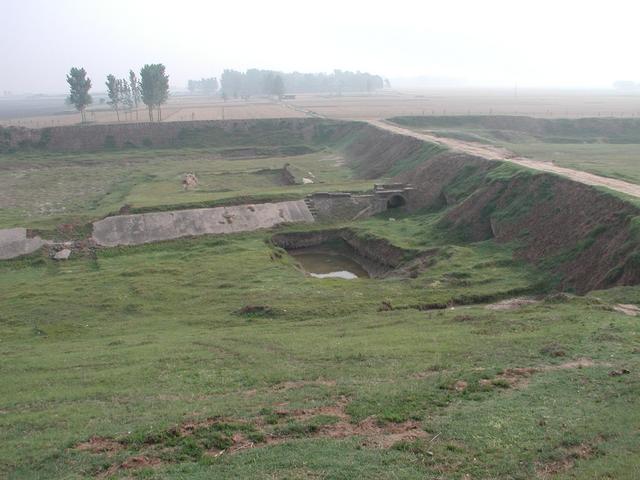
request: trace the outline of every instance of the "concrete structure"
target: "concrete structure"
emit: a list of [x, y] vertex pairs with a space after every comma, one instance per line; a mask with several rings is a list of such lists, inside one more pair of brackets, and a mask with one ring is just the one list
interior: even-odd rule
[[337, 220], [355, 220], [368, 217], [392, 208], [410, 207], [414, 188], [407, 184], [375, 184], [372, 192], [367, 194], [354, 194], [346, 192], [318, 192], [310, 195], [304, 200], [316, 219], [324, 221]]
[[374, 195], [379, 199], [385, 201], [386, 205], [386, 209], [390, 209], [408, 206], [410, 207], [410, 200], [415, 189], [412, 185], [401, 183], [394, 183], [390, 184], [374, 184]]
[[0, 229], [0, 259], [8, 259], [32, 253], [40, 248], [47, 243], [47, 242], [39, 237], [28, 238], [27, 233], [27, 229], [23, 228], [13, 228], [11, 229]]
[[[273, 227], [283, 223], [297, 223], [302, 222], [355, 220], [371, 216], [391, 208], [410, 207], [413, 188], [405, 184], [384, 184], [374, 186], [373, 192], [366, 194], [354, 194], [346, 192], [314, 193], [303, 200], [283, 202], [161, 212], [141, 214], [111, 216], [93, 223], [92, 241], [97, 245], [107, 247], [123, 245], [135, 245], [199, 235], [244, 232]], [[0, 259], [9, 259], [34, 252], [45, 245], [59, 245], [54, 242], [37, 237], [28, 238], [26, 228], [0, 229]], [[61, 260], [64, 255], [53, 257]]]
[[103, 246], [134, 245], [199, 235], [233, 233], [268, 228], [284, 223], [313, 222], [314, 218], [303, 200], [285, 202], [173, 211], [108, 217], [93, 224], [93, 239], [96, 244]]

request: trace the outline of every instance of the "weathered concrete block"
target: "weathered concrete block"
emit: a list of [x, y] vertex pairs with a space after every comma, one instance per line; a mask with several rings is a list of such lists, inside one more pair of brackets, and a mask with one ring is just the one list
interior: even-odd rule
[[284, 223], [313, 222], [314, 218], [303, 200], [286, 202], [257, 204], [151, 213], [108, 217], [93, 224], [93, 240], [100, 246], [135, 245], [190, 236], [243, 232], [272, 227]]
[[46, 242], [39, 237], [29, 238], [27, 236], [27, 230], [24, 228], [14, 228], [10, 229], [0, 229], [0, 259], [9, 259], [32, 253], [42, 247]]

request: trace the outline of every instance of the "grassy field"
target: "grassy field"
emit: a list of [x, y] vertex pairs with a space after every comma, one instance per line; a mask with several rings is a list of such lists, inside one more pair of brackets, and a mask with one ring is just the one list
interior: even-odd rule
[[624, 180], [634, 183], [640, 184], [640, 144], [574, 144], [520, 143], [516, 144], [504, 143], [505, 147], [521, 155], [538, 160], [550, 161], [560, 166], [581, 170], [600, 175]]
[[[178, 208], [182, 205], [214, 204], [228, 199], [258, 194], [265, 198], [293, 197], [299, 198], [311, 192], [340, 189], [361, 190], [371, 188], [372, 183], [354, 179], [351, 170], [344, 166], [342, 157], [335, 152], [323, 149], [311, 154], [282, 157], [224, 158], [224, 153], [203, 149], [181, 149], [112, 151], [83, 154], [20, 153], [0, 155], [0, 228], [23, 226], [34, 228], [50, 228], [60, 223], [83, 223], [118, 211], [125, 203], [135, 208], [169, 205]], [[283, 184], [280, 171], [287, 162], [295, 172], [306, 175], [310, 172], [315, 176], [315, 184], [292, 186]], [[185, 191], [182, 186], [182, 178], [186, 172], [195, 172], [199, 180], [199, 188]]]
[[[0, 264], [0, 478], [21, 479], [141, 478], [302, 479], [489, 479], [638, 478], [640, 363], [638, 319], [613, 309], [619, 304], [640, 303], [640, 287], [617, 288], [580, 297], [552, 293], [557, 277], [513, 258], [518, 245], [484, 241], [470, 244], [442, 221], [447, 209], [437, 211], [391, 212], [344, 225], [364, 239], [376, 236], [407, 250], [413, 260], [420, 251], [434, 252], [422, 265], [385, 278], [318, 279], [305, 275], [292, 257], [269, 241], [274, 231], [185, 239], [135, 247], [86, 250], [65, 262], [52, 261], [44, 252]], [[361, 181], [340, 153], [353, 135], [330, 148], [315, 144], [303, 155], [230, 158], [222, 149], [205, 148], [116, 150], [87, 154], [16, 153], [0, 156], [0, 225], [52, 229], [61, 222], [81, 224], [129, 205], [135, 211], [273, 198], [299, 198], [312, 190], [369, 189], [374, 180]], [[283, 185], [279, 170], [286, 162], [300, 175], [314, 174], [314, 185]], [[201, 179], [198, 189], [184, 192], [181, 177], [191, 170]], [[280, 226], [277, 233], [327, 228], [322, 224]], [[492, 177], [515, 174], [509, 166], [492, 171]], [[474, 176], [455, 184], [462, 194]], [[391, 168], [410, 167], [402, 155]], [[536, 300], [500, 303], [523, 295]]]
[[[405, 246], [442, 246], [436, 265], [416, 278], [337, 280], [310, 279], [294, 267], [293, 261], [264, 242], [268, 232], [100, 251], [96, 259], [80, 258], [61, 265], [37, 256], [0, 265], [0, 318], [3, 385], [0, 395], [1, 466], [8, 478], [87, 478], [99, 475], [118, 478], [533, 478], [637, 478], [638, 465], [628, 460], [639, 454], [637, 397], [640, 342], [635, 319], [610, 310], [607, 298], [553, 298], [516, 310], [502, 311], [476, 306], [424, 312], [410, 306], [484, 294], [508, 297], [516, 290], [538, 288], [545, 275], [512, 261], [510, 248], [489, 243], [454, 245], [435, 229], [435, 216], [425, 214], [390, 221], [382, 217], [361, 223], [360, 230], [382, 234]], [[639, 289], [611, 292], [611, 301], [640, 297]], [[240, 313], [246, 305], [269, 306], [263, 313]], [[245, 438], [254, 445], [233, 452], [233, 444]], [[629, 369], [632, 375], [608, 376], [610, 370]], [[380, 312], [383, 299], [395, 309]]]

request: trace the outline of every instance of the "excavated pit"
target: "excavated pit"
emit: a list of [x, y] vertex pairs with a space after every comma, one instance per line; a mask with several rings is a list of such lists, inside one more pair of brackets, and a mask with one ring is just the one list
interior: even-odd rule
[[336, 278], [350, 280], [361, 278], [367, 278], [371, 276], [367, 267], [372, 263], [358, 255], [346, 242], [339, 240], [335, 240], [316, 246], [289, 250], [288, 253], [293, 257], [304, 272], [310, 276], [316, 278]]
[[407, 250], [394, 246], [384, 239], [359, 235], [351, 229], [335, 229], [329, 230], [302, 232], [292, 232], [277, 234], [270, 239], [275, 246], [285, 249], [295, 259], [305, 273], [317, 278], [343, 278], [347, 279], [364, 278], [381, 278], [391, 275], [399, 275], [403, 274], [402, 266], [420, 252]]

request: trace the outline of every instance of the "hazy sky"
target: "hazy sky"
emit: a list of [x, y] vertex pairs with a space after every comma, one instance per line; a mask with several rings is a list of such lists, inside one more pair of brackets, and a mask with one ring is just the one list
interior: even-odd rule
[[291, 71], [315, 72], [342, 69], [367, 71], [389, 77], [435, 76], [461, 78], [471, 85], [514, 86], [557, 86], [608, 87], [616, 79], [640, 80], [640, 42], [637, 35], [640, 7], [636, 1], [542, 0], [459, 0], [315, 1], [241, 0], [220, 2], [213, 0], [1, 0], [0, 33], [0, 92], [66, 92], [65, 74], [71, 66], [85, 66], [94, 83], [94, 91], [104, 90], [104, 78], [109, 73], [125, 77], [130, 67], [138, 71], [144, 63], [164, 62], [173, 87], [185, 87], [188, 79], [219, 75], [223, 68], [245, 69], [252, 67]]

